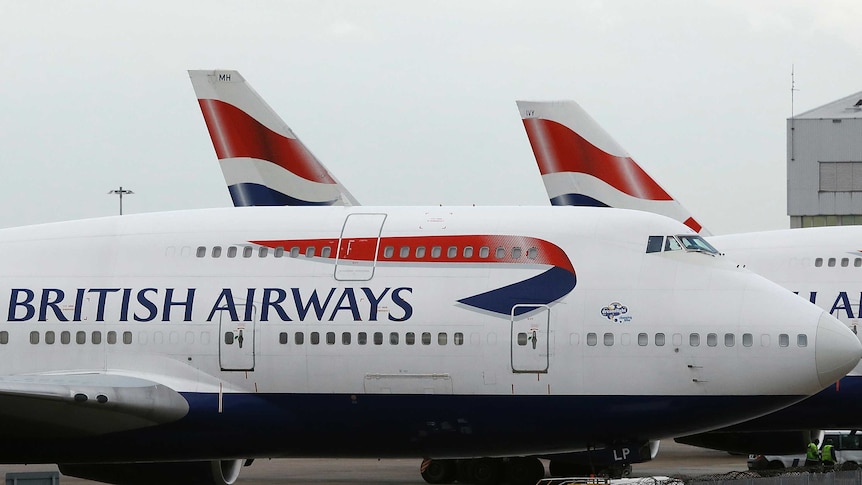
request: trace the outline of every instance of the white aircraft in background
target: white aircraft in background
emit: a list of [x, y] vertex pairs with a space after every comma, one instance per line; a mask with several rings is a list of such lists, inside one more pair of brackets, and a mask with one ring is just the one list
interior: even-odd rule
[[[536, 458], [492, 458], [572, 451], [601, 444], [676, 436], [725, 426], [781, 408], [834, 382], [858, 363], [862, 347], [847, 328], [821, 309], [710, 251], [649, 252], [655, 240], [704, 243], [690, 229], [668, 218], [636, 211], [567, 207], [423, 208], [267, 207], [128, 215], [0, 230], [0, 311], [7, 318], [0, 332], [0, 418], [3, 422], [2, 463], [58, 463], [65, 474], [112, 483], [233, 483], [245, 460], [268, 457], [399, 457], [450, 458], [486, 456], [471, 479], [488, 483], [501, 476], [511, 484], [532, 483], [545, 472]], [[454, 461], [439, 460], [425, 470], [425, 479], [441, 483], [454, 478]]]
[[[687, 210], [673, 198], [631, 158], [629, 154], [574, 101], [535, 102], [519, 101], [518, 106], [551, 202], [556, 205], [582, 205], [637, 209], [671, 216], [703, 234], [708, 234]], [[823, 308], [855, 330], [862, 312], [862, 255], [857, 245], [862, 238], [862, 226], [842, 226], [783, 230], [711, 236], [708, 240], [733, 259]], [[858, 412], [858, 403], [862, 401], [862, 367], [858, 367], [834, 386], [803, 402], [733, 429], [744, 431], [857, 428], [862, 427], [862, 416]], [[753, 434], [710, 433], [706, 436], [681, 438], [677, 441], [736, 451], [756, 450], [751, 446], [775, 450], [781, 445], [798, 446], [805, 443], [804, 435], [789, 441], [788, 436], [770, 432], [760, 436]]]
[[189, 74], [217, 156], [235, 206], [275, 206], [360, 205], [347, 189], [335, 179], [272, 109], [262, 99], [236, 70], [190, 70]]

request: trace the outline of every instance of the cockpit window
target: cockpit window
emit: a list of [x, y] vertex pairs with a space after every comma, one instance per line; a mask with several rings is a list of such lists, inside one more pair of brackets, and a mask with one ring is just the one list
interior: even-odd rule
[[672, 236], [667, 236], [666, 240], [665, 245], [664, 251], [678, 251], [682, 249], [680, 243]]
[[719, 252], [702, 237], [695, 235], [678, 235], [677, 237], [687, 251], [695, 251], [702, 252], [713, 255], [719, 254]]
[[663, 236], [649, 236], [646, 251], [646, 253], [650, 253], [661, 252], [664, 238]]

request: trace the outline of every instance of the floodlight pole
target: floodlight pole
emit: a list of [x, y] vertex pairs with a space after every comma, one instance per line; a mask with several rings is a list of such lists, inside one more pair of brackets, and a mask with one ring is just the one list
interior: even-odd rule
[[108, 192], [108, 194], [115, 194], [119, 195], [119, 214], [123, 216], [123, 195], [131, 195], [135, 193], [131, 190], [125, 189], [120, 185], [119, 189], [115, 189]]

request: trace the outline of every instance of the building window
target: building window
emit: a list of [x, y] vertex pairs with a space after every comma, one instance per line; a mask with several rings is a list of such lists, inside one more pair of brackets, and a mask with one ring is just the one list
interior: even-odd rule
[[819, 189], [822, 192], [849, 192], [862, 191], [862, 162], [819, 162], [819, 176], [820, 174]]

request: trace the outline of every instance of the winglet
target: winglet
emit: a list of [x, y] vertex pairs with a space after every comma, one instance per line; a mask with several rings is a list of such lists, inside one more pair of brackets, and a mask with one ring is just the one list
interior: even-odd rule
[[560, 101], [540, 102], [516, 101], [548, 194], [553, 205], [595, 206], [633, 209], [666, 215], [682, 222], [695, 231], [704, 235], [708, 233], [681, 204], [672, 197], [645, 171], [630, 156], [607, 132], [574, 101]]
[[322, 164], [302, 143], [293, 132], [236, 70], [189, 70], [189, 74], [214, 147], [235, 206], [332, 205], [359, 205], [355, 198], [326, 169]]

